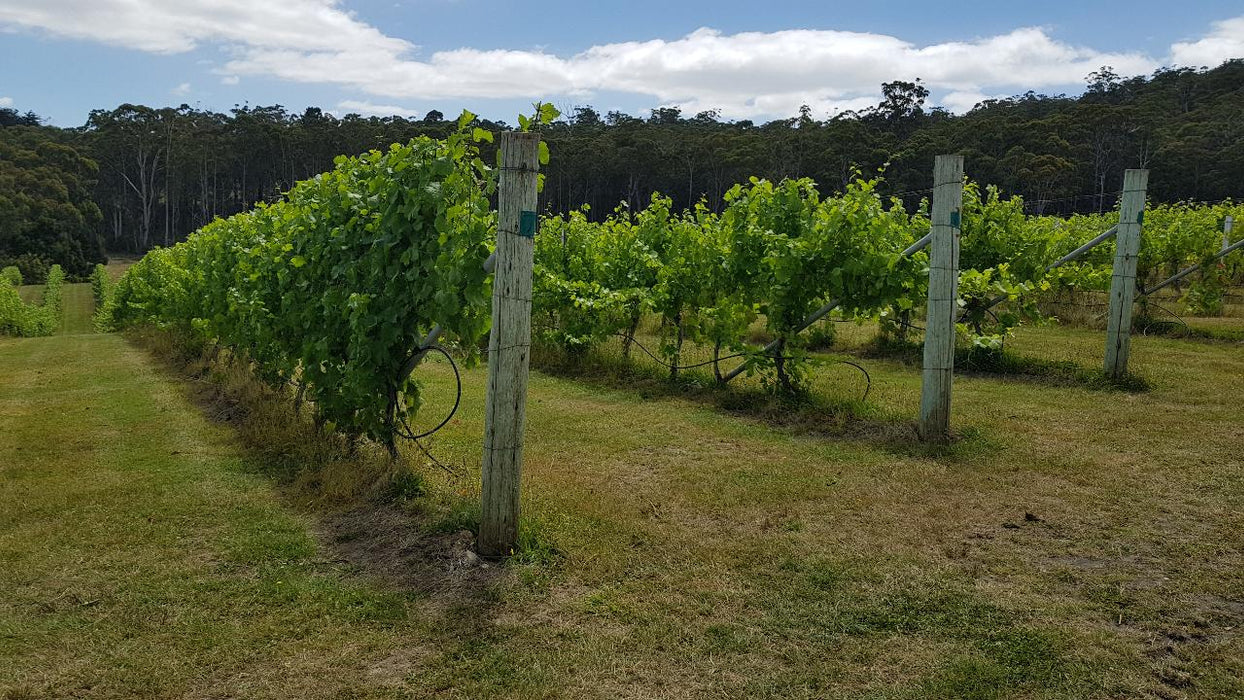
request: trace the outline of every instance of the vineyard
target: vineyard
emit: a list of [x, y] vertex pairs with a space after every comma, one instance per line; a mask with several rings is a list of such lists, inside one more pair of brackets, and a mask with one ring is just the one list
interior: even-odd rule
[[[244, 352], [263, 379], [277, 386], [295, 385], [298, 399], [313, 404], [319, 420], [348, 435], [373, 439], [392, 446], [421, 404], [411, 365], [434, 328], [471, 363], [488, 328], [490, 234], [497, 222], [488, 198], [495, 192], [494, 169], [481, 162], [474, 141], [492, 135], [468, 131], [469, 113], [457, 133], [442, 143], [428, 138], [355, 158], [339, 158], [336, 170], [297, 185], [282, 202], [211, 224], [183, 243], [148, 254], [122, 278], [110, 303], [111, 324], [153, 323], [191, 333], [203, 342]], [[586, 210], [542, 220], [535, 240], [532, 315], [536, 340], [571, 357], [587, 355], [611, 339], [622, 338], [622, 355], [629, 359], [641, 320], [652, 318], [658, 330], [651, 354], [677, 380], [688, 344], [712, 348], [711, 373], [719, 384], [741, 374], [756, 375], [774, 392], [801, 392], [812, 360], [804, 330], [833, 309], [833, 321], [876, 322], [885, 337], [905, 339], [918, 327], [928, 293], [928, 200], [915, 212], [877, 194], [882, 175], [853, 182], [838, 196], [824, 196], [811, 180], [751, 181], [728, 190], [719, 214], [702, 204], [691, 211], [672, 212], [670, 200], [656, 195], [643, 211], [619, 208], [599, 222]], [[969, 182], [963, 190], [959, 254], [957, 334], [962, 345], [996, 352], [1019, 323], [1042, 321], [1042, 302], [1108, 291], [1115, 242], [1101, 237], [1118, 223], [1118, 214], [1051, 217], [1025, 216], [1023, 201]], [[1231, 204], [1178, 204], [1147, 207], [1136, 265], [1142, 320], [1151, 317], [1144, 291], [1193, 264], [1202, 268], [1188, 279], [1179, 302], [1195, 315], [1221, 315], [1228, 288], [1244, 283], [1244, 262], [1224, 255], [1223, 230], [1244, 208]], [[758, 330], [772, 342], [751, 343]]]
[[[0, 338], [0, 526], [0, 588], [0, 662], [0, 698], [104, 695], [291, 697], [1233, 697], [1243, 692], [1238, 405], [1244, 253], [1232, 228], [1244, 213], [1237, 203], [1146, 204], [1140, 171], [1130, 171], [1114, 212], [1066, 217], [1026, 215], [1024, 202], [964, 177], [939, 157], [929, 195], [916, 209], [880, 194], [885, 172], [863, 174], [833, 195], [809, 179], [749, 180], [686, 212], [658, 194], [643, 208], [535, 217], [539, 165], [549, 159], [538, 132], [555, 114], [546, 105], [501, 142], [496, 164], [479, 154], [493, 137], [464, 113], [455, 133], [336, 160], [336, 169], [295, 185], [281, 200], [214, 223], [129, 265], [101, 267], [75, 285], [55, 267], [40, 291], [10, 268], [0, 273], [0, 335], [45, 337]], [[954, 374], [954, 421], [944, 437], [925, 432], [930, 403], [942, 401], [947, 421]], [[1132, 363], [1113, 375], [1111, 354], [1134, 336]], [[944, 395], [931, 390], [930, 369], [944, 373]]]

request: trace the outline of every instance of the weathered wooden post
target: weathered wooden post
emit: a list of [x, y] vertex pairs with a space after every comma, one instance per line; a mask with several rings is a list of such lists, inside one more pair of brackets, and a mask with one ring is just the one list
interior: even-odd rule
[[518, 535], [522, 447], [530, 354], [533, 247], [537, 224], [537, 177], [540, 134], [525, 132], [504, 132], [500, 138], [501, 166], [499, 182], [498, 225], [493, 293], [482, 473], [482, 508], [478, 546], [484, 556], [503, 556], [512, 552]]
[[1125, 170], [1123, 190], [1120, 205], [1120, 215], [1116, 238], [1116, 254], [1114, 262], [1109, 301], [1109, 312], [1104, 367], [1107, 376], [1118, 378], [1127, 374], [1130, 345], [1133, 306], [1136, 290], [1136, 270], [1146, 193], [1148, 170], [1140, 169]]
[[931, 241], [929, 245], [929, 280], [919, 433], [922, 440], [939, 442], [948, 440], [950, 435], [950, 416], [956, 328], [958, 269], [963, 180], [963, 157], [958, 155], [938, 155], [935, 160], [933, 199], [931, 217]]
[[1231, 235], [1233, 227], [1233, 216], [1227, 215], [1224, 220], [1223, 231], [1223, 245], [1222, 249], [1225, 251], [1231, 246]]

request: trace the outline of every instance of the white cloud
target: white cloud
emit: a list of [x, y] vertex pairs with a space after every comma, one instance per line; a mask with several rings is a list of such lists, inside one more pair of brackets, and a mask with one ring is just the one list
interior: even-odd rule
[[7, 97], [0, 97], [0, 108], [12, 107], [14, 104], [13, 98], [5, 96]]
[[241, 82], [239, 76], [232, 75], [222, 77], [220, 82], [225, 85], [237, 85]]
[[354, 19], [352, 15], [340, 9], [338, 0], [39, 0], [0, 0], [0, 23], [44, 30], [58, 36], [98, 41], [113, 45], [159, 53], [177, 53], [191, 50], [201, 43], [219, 41], [248, 47], [269, 49], [292, 48], [309, 51], [323, 51], [346, 47], [374, 46], [378, 49], [399, 52], [412, 48], [407, 42], [386, 36], [378, 30]]
[[170, 94], [177, 96], [186, 96], [190, 94], [191, 90], [191, 86], [189, 82], [182, 82], [170, 91]]
[[400, 116], [408, 118], [419, 118], [424, 114], [415, 110], [393, 105], [376, 104], [366, 101], [346, 100], [338, 103], [336, 112], [341, 114], [348, 113], [355, 113], [365, 116]]
[[801, 104], [809, 104], [818, 115], [875, 104], [882, 81], [922, 78], [927, 86], [939, 90], [974, 92], [1008, 86], [1025, 89], [1080, 83], [1086, 74], [1107, 63], [1123, 74], [1145, 73], [1157, 66], [1151, 59], [1135, 53], [1105, 53], [1056, 42], [1041, 29], [1027, 28], [983, 40], [919, 46], [885, 35], [819, 30], [801, 30], [727, 35], [705, 28], [674, 41], [657, 40], [600, 45], [566, 58], [536, 51], [462, 49], [438, 52], [423, 62], [376, 47], [342, 48], [336, 51], [305, 51], [262, 48], [244, 51], [225, 66], [230, 73], [271, 76], [297, 82], [341, 84], [376, 96], [419, 99], [470, 98], [527, 98], [566, 95], [585, 99], [596, 90], [639, 94], [692, 111], [718, 107], [727, 118], [794, 114]]
[[[717, 108], [728, 119], [792, 115], [805, 103], [819, 116], [876, 104], [881, 82], [919, 78], [953, 110], [968, 109], [970, 101], [1001, 93], [1081, 84], [1087, 74], [1106, 64], [1122, 75], [1148, 74], [1160, 63], [1138, 52], [1107, 52], [1061, 42], [1039, 27], [1018, 28], [1003, 34], [964, 41], [922, 45], [884, 34], [807, 29], [726, 34], [705, 27], [676, 40], [635, 41], [598, 45], [574, 55], [558, 56], [542, 50], [489, 50], [462, 48], [420, 55], [416, 46], [367, 24], [343, 8], [341, 0], [178, 0], [0, 0], [0, 27], [17, 27], [160, 53], [184, 52], [204, 44], [220, 44], [230, 58], [218, 71], [225, 85], [251, 75], [304, 83], [333, 84], [377, 98], [404, 100], [569, 98], [587, 102], [596, 92], [627, 93], [693, 112]], [[1172, 45], [1172, 56], [1180, 62], [1217, 63], [1208, 58], [1240, 53], [1243, 18], [1217, 23], [1204, 39]]]
[[1199, 40], [1174, 43], [1171, 48], [1171, 57], [1174, 64], [1179, 66], [1202, 67], [1216, 67], [1226, 60], [1233, 58], [1244, 58], [1244, 15], [1235, 18], [1214, 22], [1210, 33]]

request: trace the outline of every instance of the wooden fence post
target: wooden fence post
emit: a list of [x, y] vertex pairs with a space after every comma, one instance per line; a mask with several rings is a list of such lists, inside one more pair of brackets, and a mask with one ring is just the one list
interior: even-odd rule
[[918, 430], [922, 440], [941, 442], [949, 439], [957, 308], [957, 287], [963, 180], [963, 157], [959, 155], [938, 155], [935, 160], [933, 197], [931, 217], [931, 241], [929, 247], [929, 281], [922, 383], [922, 396]]
[[1120, 205], [1120, 216], [1116, 238], [1116, 250], [1109, 299], [1110, 303], [1104, 366], [1105, 373], [1110, 377], [1119, 378], [1127, 374], [1130, 345], [1133, 306], [1136, 290], [1136, 270], [1145, 203], [1148, 170], [1140, 169], [1125, 170], [1123, 190]]
[[478, 545], [480, 553], [486, 556], [504, 556], [510, 554], [517, 543], [523, 435], [530, 354], [533, 247], [537, 224], [537, 177], [540, 134], [524, 132], [504, 132], [500, 137], [501, 162], [495, 271], [493, 289], [482, 474], [482, 507]]
[[1231, 235], [1233, 227], [1233, 216], [1227, 215], [1224, 220], [1223, 231], [1223, 251], [1230, 247], [1231, 243]]

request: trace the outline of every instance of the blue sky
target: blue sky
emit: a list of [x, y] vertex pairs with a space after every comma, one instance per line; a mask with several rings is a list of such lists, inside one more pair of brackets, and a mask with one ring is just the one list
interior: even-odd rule
[[187, 104], [223, 111], [237, 104], [282, 104], [296, 112], [311, 104], [335, 112], [422, 114], [433, 108], [452, 115], [464, 107], [506, 121], [536, 99], [644, 114], [655, 106], [676, 105], [691, 113], [714, 108], [726, 118], [768, 119], [794, 115], [800, 104], [809, 104], [818, 117], [876, 103], [883, 80], [923, 78], [934, 102], [962, 112], [980, 99], [1027, 91], [1077, 93], [1089, 71], [1108, 63], [1125, 75], [1147, 73], [1162, 65], [1212, 65], [1244, 54], [1244, 8], [1237, 3], [1135, 3], [1123, 14], [1114, 3], [884, 2], [660, 2], [598, 3], [437, 0], [0, 0], [0, 105], [35, 111], [61, 126], [81, 125], [90, 110], [131, 102], [157, 106]]

